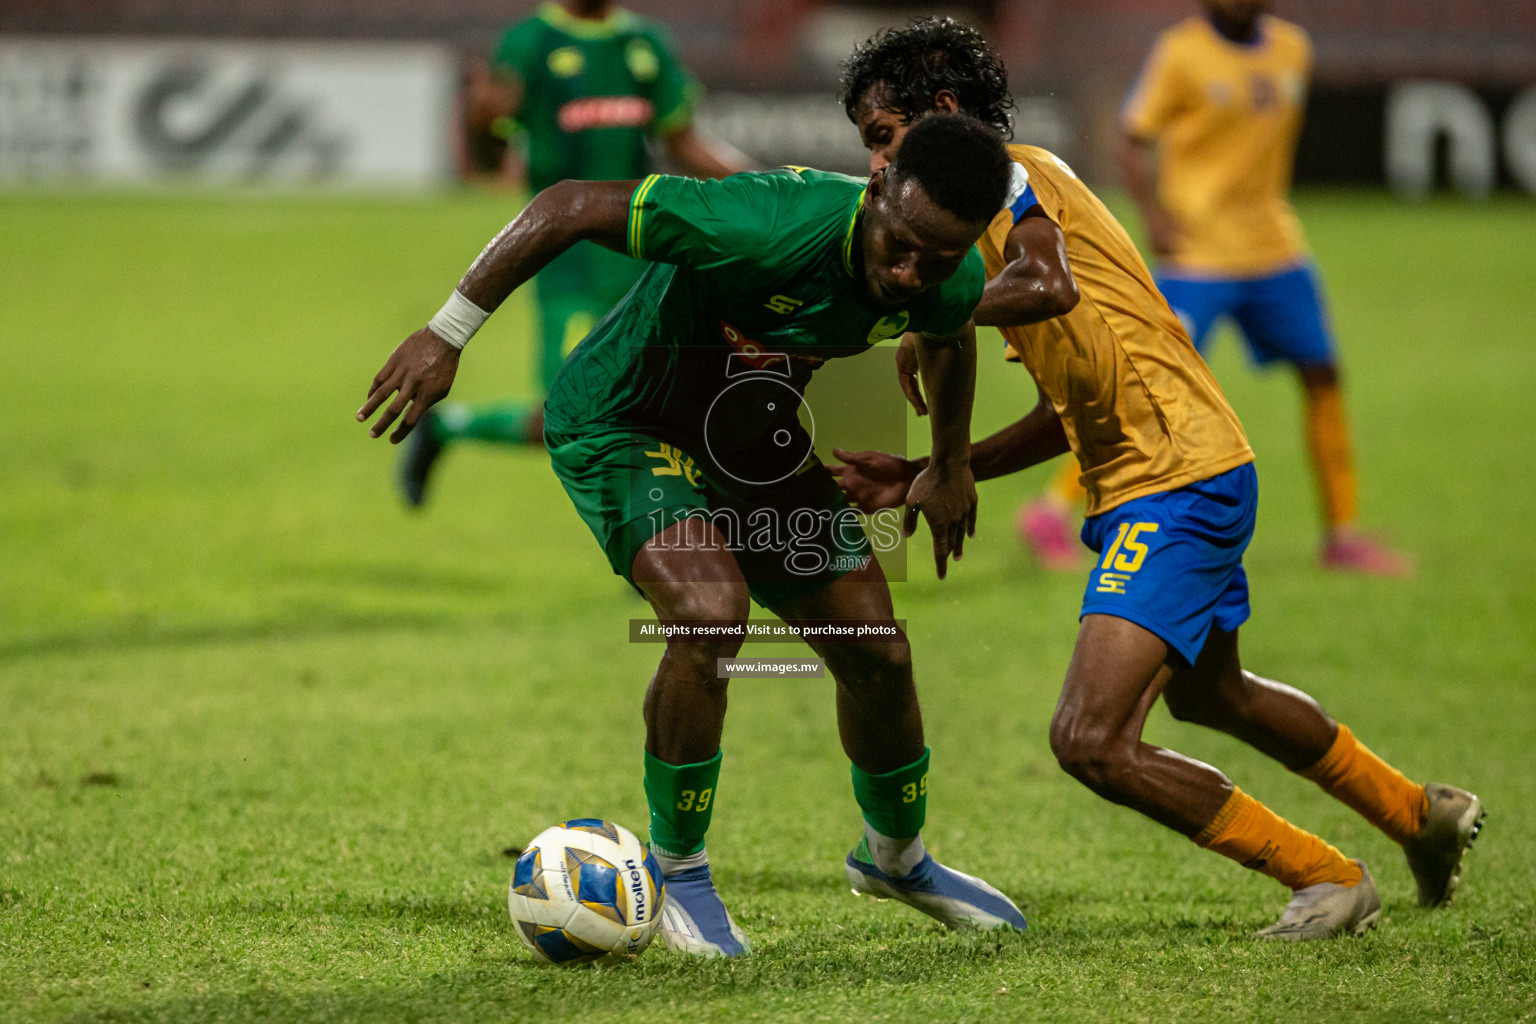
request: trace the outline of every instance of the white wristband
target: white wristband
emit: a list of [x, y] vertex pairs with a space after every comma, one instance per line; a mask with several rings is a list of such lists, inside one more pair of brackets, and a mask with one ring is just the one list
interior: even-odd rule
[[439, 312], [429, 321], [427, 327], [456, 349], [462, 349], [488, 318], [490, 314], [480, 308], [455, 289]]

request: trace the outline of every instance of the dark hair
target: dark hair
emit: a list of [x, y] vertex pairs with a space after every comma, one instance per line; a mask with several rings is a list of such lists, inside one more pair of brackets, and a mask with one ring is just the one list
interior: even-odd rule
[[888, 179], [913, 180], [934, 203], [967, 222], [988, 222], [1002, 207], [1011, 181], [1012, 161], [998, 133], [969, 114], [940, 112], [922, 118], [908, 130], [887, 173]]
[[882, 30], [858, 46], [841, 66], [841, 101], [850, 120], [854, 120], [858, 103], [872, 87], [883, 83], [887, 91], [884, 106], [900, 115], [908, 124], [933, 110], [937, 93], [947, 89], [955, 94], [961, 110], [981, 120], [1006, 138], [1011, 136], [1013, 100], [1008, 90], [1007, 73], [1002, 61], [976, 30], [951, 18], [930, 17], [912, 19], [905, 28]]

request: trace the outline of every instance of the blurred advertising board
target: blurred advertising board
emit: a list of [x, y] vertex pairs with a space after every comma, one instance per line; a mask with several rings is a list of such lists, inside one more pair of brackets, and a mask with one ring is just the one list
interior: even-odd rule
[[453, 176], [451, 125], [459, 65], [448, 47], [393, 44], [246, 43], [144, 40], [97, 40], [0, 37], [0, 183], [264, 185], [319, 184], [389, 189], [427, 187]]
[[1516, 190], [1536, 195], [1536, 86], [1476, 86], [1454, 81], [1405, 79], [1388, 84], [1345, 88], [1324, 86], [1312, 90], [1297, 160], [1296, 180], [1310, 184], [1386, 186], [1404, 197], [1419, 198], [1436, 191], [1449, 190], [1470, 198], [1483, 198], [1497, 190]]

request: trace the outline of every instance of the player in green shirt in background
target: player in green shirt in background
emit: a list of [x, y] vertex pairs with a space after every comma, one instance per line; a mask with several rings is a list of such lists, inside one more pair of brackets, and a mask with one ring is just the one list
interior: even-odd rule
[[[749, 160], [729, 145], [692, 127], [693, 107], [701, 88], [678, 61], [664, 26], [602, 0], [549, 0], [531, 17], [505, 31], [488, 63], [471, 76], [466, 99], [466, 128], [472, 139], [485, 137], [514, 117], [527, 134], [529, 188], [536, 193], [561, 180], [625, 180], [643, 177], [649, 170], [647, 136], [657, 137], [683, 173], [714, 179], [748, 169]], [[537, 371], [540, 390], [547, 393], [565, 356], [634, 283], [644, 265], [585, 242], [569, 250], [540, 272], [535, 284], [540, 320]], [[543, 394], [537, 398], [477, 405], [446, 403], [435, 410], [402, 457], [399, 479], [406, 503], [417, 507], [424, 501], [429, 475], [445, 447], [459, 438], [506, 444], [542, 443]]]
[[866, 829], [844, 868], [853, 890], [903, 902], [953, 927], [1023, 928], [1025, 919], [1008, 897], [981, 881], [938, 864], [923, 848], [929, 761], [907, 639], [894, 626], [890, 591], [868, 538], [797, 416], [805, 384], [825, 360], [856, 355], [908, 331], [916, 335], [934, 435], [931, 465], [912, 484], [903, 526], [910, 536], [920, 513], [929, 523], [938, 573], [974, 528], [976, 495], [969, 468], [969, 424], [975, 372], [975, 334], [969, 318], [982, 294], [984, 271], [974, 245], [1003, 202], [1012, 166], [996, 132], [965, 114], [934, 114], [910, 129], [894, 162], [868, 180], [790, 167], [711, 182], [660, 176], [625, 182], [564, 182], [543, 192], [490, 243], [428, 326], [404, 340], [374, 379], [358, 420], [385, 409], [369, 432], [402, 440], [453, 383], [462, 345], [513, 290], [582, 238], [650, 262], [634, 287], [567, 359], [550, 394], [545, 436], [555, 471], [613, 567], [645, 596], [662, 622], [701, 630], [697, 636], [671, 635], [645, 697], [644, 785], [651, 811], [650, 843], [667, 885], [659, 935], [670, 948], [701, 955], [742, 955], [751, 947], [714, 889], [704, 838], [716, 805], [729, 671], [754, 599], [791, 624], [885, 622], [890, 638], [872, 642], [805, 635], [836, 681], [837, 722]]

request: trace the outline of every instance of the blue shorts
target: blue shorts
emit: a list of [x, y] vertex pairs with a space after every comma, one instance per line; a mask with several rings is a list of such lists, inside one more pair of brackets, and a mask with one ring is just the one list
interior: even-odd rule
[[1309, 263], [1277, 275], [1247, 279], [1181, 276], [1180, 272], [1161, 270], [1155, 275], [1156, 284], [1183, 323], [1197, 349], [1204, 356], [1214, 324], [1224, 316], [1234, 321], [1247, 343], [1251, 359], [1260, 366], [1278, 360], [1298, 365], [1334, 363], [1335, 347], [1314, 265]]
[[1086, 546], [1102, 555], [1089, 575], [1081, 615], [1104, 614], [1128, 620], [1156, 634], [1193, 665], [1213, 624], [1226, 632], [1235, 631], [1250, 615], [1248, 585], [1241, 559], [1254, 530], [1258, 495], [1256, 471], [1251, 463], [1181, 488], [1136, 499], [1085, 520], [1080, 537]]

